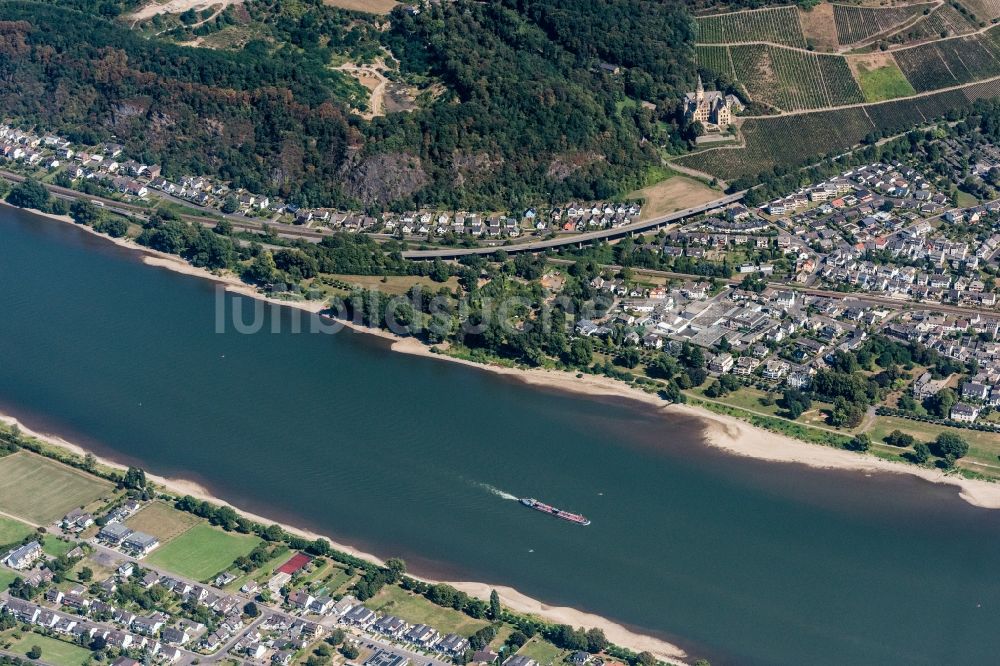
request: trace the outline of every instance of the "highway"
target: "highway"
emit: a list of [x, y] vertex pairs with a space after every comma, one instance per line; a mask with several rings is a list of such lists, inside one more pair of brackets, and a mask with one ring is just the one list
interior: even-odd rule
[[[571, 245], [628, 236], [634, 233], [659, 227], [742, 199], [744, 191], [714, 200], [705, 204], [620, 227], [566, 235], [551, 239], [510, 245], [492, 245], [472, 248], [444, 247], [403, 252], [404, 257], [414, 259], [452, 258], [476, 254], [489, 255], [500, 249], [509, 253], [534, 252]], [[213, 209], [205, 213], [209, 216], [181, 215], [182, 219], [213, 228], [221, 218], [228, 219], [236, 229], [261, 234], [266, 224], [275, 235], [288, 239], [299, 239], [315, 243], [332, 234], [282, 222], [252, 220], [236, 213], [227, 214]], [[52, 195], [63, 200], [82, 199], [98, 203], [106, 210], [135, 220], [140, 223], [149, 218], [150, 209], [96, 195], [90, 195], [71, 189], [44, 183]], [[189, 208], [197, 208], [198, 204], [157, 190], [153, 195], [157, 198]], [[22, 182], [26, 176], [0, 168], [0, 176], [14, 182]], [[392, 236], [381, 234], [371, 234], [378, 240], [387, 240]]]
[[489, 255], [501, 249], [509, 254], [525, 252], [538, 252], [561, 247], [628, 236], [635, 233], [663, 226], [694, 215], [739, 201], [743, 198], [745, 191], [741, 191], [698, 206], [618, 227], [568, 235], [546, 240], [512, 245], [500, 245], [488, 247], [465, 248], [461, 247], [442, 247], [424, 250], [415, 250], [403, 252], [403, 257], [410, 259], [454, 258], [472, 255]]

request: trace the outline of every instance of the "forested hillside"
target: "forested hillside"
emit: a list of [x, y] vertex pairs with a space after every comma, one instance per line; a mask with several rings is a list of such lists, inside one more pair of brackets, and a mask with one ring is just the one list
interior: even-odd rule
[[[70, 3], [0, 2], [0, 116], [92, 141], [117, 138], [135, 158], [163, 165], [165, 175], [216, 174], [260, 193], [278, 194], [300, 204], [378, 207], [436, 204], [458, 207], [506, 207], [538, 202], [610, 197], [638, 186], [663, 153], [685, 150], [684, 129], [677, 121], [677, 98], [693, 80], [693, 25], [682, 3], [652, 0], [506, 0], [486, 4], [467, 0], [433, 5], [415, 14], [398, 7], [385, 33], [372, 28], [371, 18], [325, 7], [321, 1], [257, 3], [255, 13], [268, 15], [267, 31], [234, 50], [189, 48], [131, 31], [125, 16], [113, 17], [136, 8], [132, 0], [76, 0]], [[337, 56], [370, 56], [378, 49], [399, 63], [400, 75], [440, 84], [412, 113], [397, 113], [367, 121], [351, 113], [363, 92], [352, 78], [332, 68]]]

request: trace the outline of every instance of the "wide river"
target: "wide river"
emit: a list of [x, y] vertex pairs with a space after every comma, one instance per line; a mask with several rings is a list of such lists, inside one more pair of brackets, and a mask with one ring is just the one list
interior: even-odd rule
[[[64, 436], [120, 461], [140, 463], [157, 474], [197, 480], [228, 501], [262, 514], [308, 527], [383, 556], [402, 555], [416, 573], [509, 585], [546, 602], [585, 609], [674, 641], [717, 664], [988, 664], [1000, 655], [1000, 513], [970, 507], [947, 488], [906, 477], [836, 473], [729, 457], [702, 445], [698, 420], [652, 417], [631, 403], [579, 398], [536, 389], [468, 367], [390, 352], [372, 336], [293, 333], [288, 309], [281, 308], [279, 333], [216, 333], [216, 287], [205, 281], [142, 265], [135, 255], [65, 224], [3, 208], [0, 221], [0, 411], [20, 416], [29, 426]], [[587, 515], [593, 523], [585, 529], [526, 510], [503, 494], [531, 495]]]

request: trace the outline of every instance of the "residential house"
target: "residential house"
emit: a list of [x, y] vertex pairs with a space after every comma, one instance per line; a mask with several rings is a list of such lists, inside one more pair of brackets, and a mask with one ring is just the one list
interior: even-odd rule
[[960, 422], [971, 423], [977, 419], [980, 411], [978, 407], [965, 403], [958, 403], [952, 407], [950, 414], [951, 420]]
[[10, 551], [4, 559], [4, 563], [11, 568], [18, 570], [22, 570], [27, 569], [34, 565], [43, 555], [43, 551], [38, 541], [32, 541]]

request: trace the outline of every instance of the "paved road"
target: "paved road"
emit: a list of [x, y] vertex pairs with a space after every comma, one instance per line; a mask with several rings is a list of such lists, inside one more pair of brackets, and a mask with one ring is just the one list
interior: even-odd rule
[[469, 248], [455, 247], [407, 251], [402, 253], [405, 258], [414, 259], [453, 258], [472, 255], [489, 255], [501, 249], [509, 254], [524, 252], [536, 252], [594, 241], [622, 237], [673, 223], [687, 217], [703, 213], [709, 210], [737, 202], [743, 198], [745, 191], [741, 191], [698, 206], [615, 228], [604, 229], [545, 240], [513, 245]]

